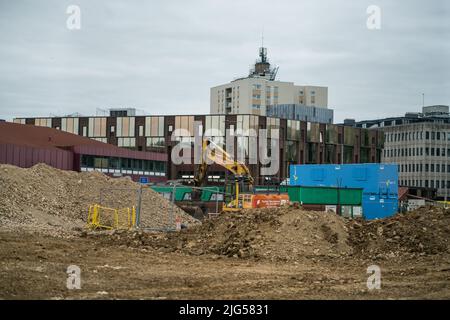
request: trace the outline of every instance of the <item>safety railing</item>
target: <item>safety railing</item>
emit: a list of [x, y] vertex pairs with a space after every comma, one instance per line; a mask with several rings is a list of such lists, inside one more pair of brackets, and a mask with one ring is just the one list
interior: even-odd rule
[[98, 229], [105, 229], [109, 230], [118, 229], [123, 229], [127, 230], [131, 229], [136, 226], [136, 209], [134, 206], [130, 208], [110, 208], [101, 206], [97, 204], [89, 206], [88, 215], [88, 219], [86, 227], [93, 230]]

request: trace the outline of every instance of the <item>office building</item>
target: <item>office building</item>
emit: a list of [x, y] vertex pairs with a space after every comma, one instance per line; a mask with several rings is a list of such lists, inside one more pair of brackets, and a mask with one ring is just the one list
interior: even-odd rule
[[385, 139], [382, 162], [387, 163], [397, 163], [399, 172], [399, 185], [411, 188], [422, 188], [437, 189], [437, 199], [445, 199], [449, 197], [448, 190], [450, 186], [450, 127], [449, 106], [428, 106], [423, 108], [421, 113], [408, 113], [403, 117], [395, 117], [357, 122], [356, 126], [370, 129], [383, 130]]
[[292, 82], [285, 82], [276, 80], [276, 75], [279, 68], [272, 68], [268, 60], [266, 48], [260, 48], [259, 58], [247, 77], [239, 78], [227, 84], [217, 86], [210, 89], [210, 114], [249, 114], [265, 116], [267, 107], [279, 105], [293, 105], [306, 106], [318, 108], [328, 108], [328, 88], [320, 86], [296, 85]]
[[[162, 153], [167, 155], [167, 169], [165, 177], [169, 179], [180, 179], [193, 177], [195, 164], [173, 164], [171, 157], [172, 149], [181, 141], [190, 143], [194, 142], [194, 122], [200, 122], [204, 130], [216, 129], [218, 132], [215, 137], [224, 141], [226, 129], [241, 130], [245, 135], [241, 137], [235, 137], [235, 150], [226, 150], [238, 159], [237, 148], [243, 149], [246, 154], [245, 161], [249, 163], [249, 153], [250, 129], [279, 129], [279, 137], [275, 147], [270, 150], [271, 154], [277, 151], [279, 158], [279, 170], [271, 178], [280, 180], [288, 178], [289, 174], [288, 169], [290, 164], [347, 163], [368, 163], [380, 162], [383, 143], [383, 137], [378, 131], [298, 120], [285, 119], [247, 114], [248, 115], [182, 115], [160, 116], [156, 115], [117, 117], [113, 116], [34, 118], [16, 118], [14, 122], [53, 128], [79, 135], [125, 148], [141, 151]], [[209, 180], [219, 180], [224, 178], [225, 170], [221, 167], [215, 164], [209, 168]], [[255, 180], [268, 178], [260, 176], [262, 165], [258, 160], [258, 164], [249, 164], [250, 169]], [[176, 129], [184, 129], [183, 133], [171, 140]], [[256, 144], [260, 144], [260, 136], [256, 135]]]
[[270, 117], [275, 117], [294, 120], [299, 120], [322, 123], [331, 124], [333, 123], [333, 110], [331, 109], [315, 107], [299, 105], [297, 104], [281, 104], [279, 105], [267, 106], [266, 111], [266, 115]]

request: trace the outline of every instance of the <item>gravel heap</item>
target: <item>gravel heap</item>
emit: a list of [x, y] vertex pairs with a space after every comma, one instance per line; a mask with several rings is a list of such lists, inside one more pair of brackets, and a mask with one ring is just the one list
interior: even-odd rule
[[450, 252], [450, 210], [436, 207], [424, 207], [412, 212], [402, 214], [398, 214], [390, 218], [377, 220], [367, 221], [361, 219], [349, 221], [349, 242], [355, 249], [355, 254], [367, 257], [386, 259], [397, 257], [403, 255], [407, 255], [412, 257]]
[[[130, 207], [137, 204], [139, 185], [128, 178], [111, 178], [99, 172], [86, 172], [62, 171], [41, 163], [30, 168], [21, 168], [9, 165], [0, 165], [0, 227], [10, 229], [21, 228], [52, 233], [54, 235], [78, 230], [85, 226], [89, 206], [96, 203], [109, 207], [117, 208]], [[162, 228], [175, 226], [174, 216], [179, 216], [183, 224], [188, 226], [199, 222], [152, 190], [144, 187], [142, 194], [141, 226], [147, 228]]]
[[439, 256], [450, 252], [450, 210], [435, 208], [421, 208], [414, 212], [402, 214], [386, 219], [365, 221], [361, 219], [351, 220], [342, 218], [333, 213], [325, 212], [304, 211], [293, 206], [274, 209], [263, 209], [245, 210], [235, 213], [224, 213], [213, 219], [205, 220], [202, 224], [177, 233], [163, 234], [151, 234], [139, 232], [131, 233], [116, 232], [97, 239], [111, 245], [125, 245], [131, 247], [149, 247], [164, 252], [178, 252], [193, 255], [211, 254], [219, 258], [224, 256], [245, 259], [261, 259], [274, 261], [293, 262], [303, 259], [339, 261], [360, 259], [364, 260], [415, 259], [422, 256]]
[[149, 246], [159, 250], [170, 252], [177, 251], [195, 255], [211, 254], [215, 255], [242, 258], [268, 259], [274, 261], [293, 261], [304, 258], [333, 257], [344, 257], [352, 253], [352, 248], [347, 245], [347, 231], [344, 219], [332, 213], [304, 211], [296, 208], [284, 207], [285, 208], [244, 210], [236, 213], [225, 213], [213, 219], [203, 221], [201, 225], [176, 233], [163, 235], [139, 233], [132, 234], [116, 233], [110, 235], [109, 243], [114, 244], [124, 244], [132, 247]]

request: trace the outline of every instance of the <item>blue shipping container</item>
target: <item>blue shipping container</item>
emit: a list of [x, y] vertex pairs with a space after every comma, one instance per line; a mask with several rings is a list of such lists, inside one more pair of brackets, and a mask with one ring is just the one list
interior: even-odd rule
[[369, 164], [346, 164], [306, 165], [290, 165], [290, 185], [313, 186], [348, 188], [363, 188], [363, 214], [366, 219], [384, 218], [394, 215], [398, 210], [398, 166], [395, 164]]

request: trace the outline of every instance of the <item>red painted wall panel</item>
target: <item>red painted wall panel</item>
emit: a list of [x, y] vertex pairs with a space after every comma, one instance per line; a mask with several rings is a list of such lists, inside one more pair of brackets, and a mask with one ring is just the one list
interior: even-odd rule
[[30, 148], [27, 148], [26, 153], [26, 166], [27, 168], [32, 166], [33, 164], [33, 154], [34, 150]]
[[[31, 167], [39, 163], [45, 163], [56, 168], [64, 170], [73, 170], [78, 171], [79, 169], [80, 154], [65, 150], [43, 148], [5, 144], [0, 144], [0, 162], [22, 167]], [[118, 156], [116, 153], [109, 150], [99, 150], [96, 148], [91, 148], [91, 150], [84, 150], [87, 154], [92, 153], [99, 153], [102, 155], [110, 154], [110, 156]], [[167, 180], [167, 177], [155, 176], [148, 176], [150, 182], [162, 182]], [[147, 154], [143, 157], [153, 158], [152, 160], [156, 160], [155, 154]], [[134, 181], [138, 181], [140, 175], [133, 175], [132, 178]], [[161, 161], [164, 161], [164, 157], [160, 157]], [[121, 156], [127, 156], [124, 152]], [[129, 155], [132, 156], [133, 152]], [[142, 157], [142, 152], [140, 156]]]
[[12, 164], [14, 163], [13, 156], [13, 146], [11, 145], [7, 145], [7, 163]]
[[20, 167], [25, 167], [26, 163], [25, 159], [26, 157], [26, 147], [20, 147], [19, 151]]
[[6, 145], [0, 145], [0, 163], [7, 163], [6, 152], [7, 148], [6, 150]]
[[65, 170], [72, 170], [73, 166], [73, 154], [71, 151], [61, 150], [54, 150], [43, 148], [37, 148], [24, 146], [20, 146], [8, 144], [0, 144], [0, 163], [4, 163], [22, 167], [30, 167], [39, 163], [45, 163], [54, 167]]

